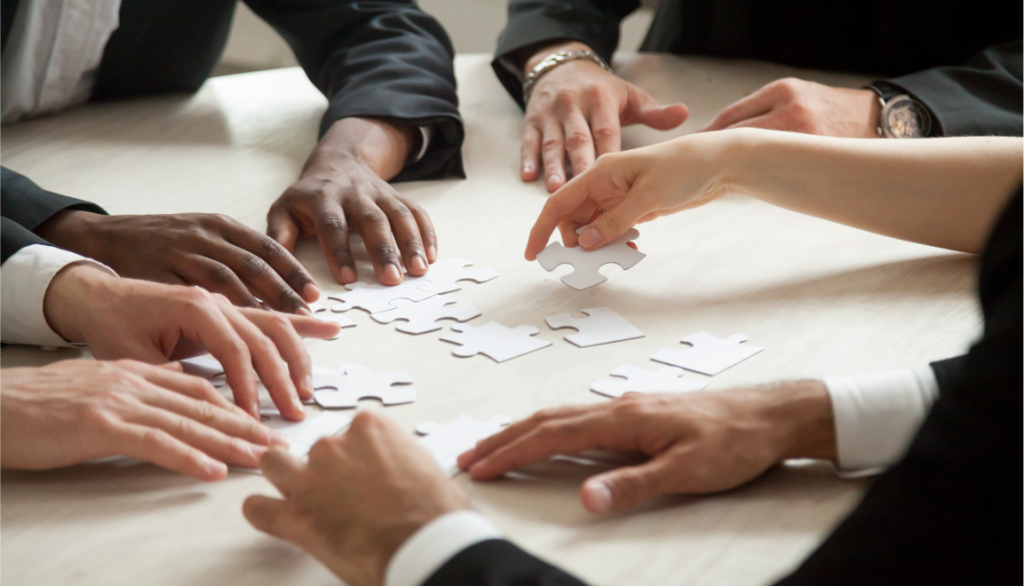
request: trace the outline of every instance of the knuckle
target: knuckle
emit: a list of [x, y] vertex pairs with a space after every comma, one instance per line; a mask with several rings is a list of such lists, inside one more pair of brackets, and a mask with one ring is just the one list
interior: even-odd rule
[[566, 146], [570, 149], [576, 149], [585, 147], [593, 144], [590, 134], [582, 131], [575, 131], [566, 136]]
[[318, 224], [325, 230], [337, 233], [344, 233], [347, 229], [347, 225], [343, 216], [332, 212], [324, 212], [320, 214]]
[[383, 261], [394, 261], [398, 259], [392, 246], [386, 242], [375, 244], [372, 248], [372, 256], [376, 259]]
[[153, 428], [149, 428], [142, 434], [141, 441], [143, 445], [152, 449], [159, 449], [169, 444], [169, 437], [167, 433], [159, 429]]
[[563, 141], [557, 137], [547, 137], [543, 140], [541, 148], [543, 152], [546, 153], [560, 154], [563, 147]]
[[280, 257], [284, 251], [282, 246], [276, 241], [269, 237], [261, 235], [259, 246], [259, 256], [268, 261], [273, 261]]
[[204, 401], [196, 401], [194, 411], [194, 419], [201, 421], [212, 421], [217, 416], [217, 410], [212, 403]]
[[615, 138], [616, 134], [616, 130], [609, 126], [597, 126], [592, 129], [593, 139], [600, 141], [607, 141]]
[[561, 89], [556, 91], [553, 98], [554, 104], [558, 107], [565, 107], [577, 105], [579, 103], [577, 91], [573, 89]]
[[363, 226], [379, 226], [388, 223], [388, 217], [378, 208], [374, 207], [369, 209], [364, 210], [359, 213], [359, 223]]
[[243, 275], [244, 274], [250, 277], [257, 277], [265, 274], [270, 271], [270, 268], [266, 261], [255, 255], [247, 255], [242, 264]]
[[235, 273], [228, 267], [220, 263], [212, 263], [207, 270], [207, 274], [210, 281], [214, 284], [221, 285], [231, 280]]

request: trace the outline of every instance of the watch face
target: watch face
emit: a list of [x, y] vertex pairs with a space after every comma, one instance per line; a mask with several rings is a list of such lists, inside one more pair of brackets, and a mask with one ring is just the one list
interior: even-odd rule
[[921, 138], [929, 135], [931, 119], [929, 114], [920, 103], [906, 96], [901, 96], [888, 103], [886, 108], [885, 123], [890, 134], [895, 138]]

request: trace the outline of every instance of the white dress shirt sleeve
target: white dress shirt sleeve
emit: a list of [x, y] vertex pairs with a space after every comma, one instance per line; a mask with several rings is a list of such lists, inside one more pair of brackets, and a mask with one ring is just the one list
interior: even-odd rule
[[926, 365], [917, 368], [839, 377], [824, 378], [824, 382], [830, 395], [834, 418], [838, 459], [841, 470], [871, 472], [879, 471], [899, 460], [905, 452], [938, 396], [939, 388], [932, 368]]
[[62, 347], [71, 344], [51, 329], [45, 318], [43, 305], [46, 292], [54, 276], [67, 265], [74, 263], [88, 263], [117, 275], [103, 264], [62, 249], [46, 245], [34, 244], [17, 251], [0, 266], [0, 339], [6, 343]]
[[408, 164], [414, 164], [420, 162], [428, 150], [433, 133], [433, 127], [418, 127], [421, 137], [420, 147], [417, 153], [410, 157]]
[[448, 561], [465, 549], [480, 542], [503, 537], [497, 528], [478, 513], [466, 509], [449, 513], [433, 520], [422, 527], [407, 540], [396, 552], [390, 561], [386, 570], [384, 586], [420, 586]]

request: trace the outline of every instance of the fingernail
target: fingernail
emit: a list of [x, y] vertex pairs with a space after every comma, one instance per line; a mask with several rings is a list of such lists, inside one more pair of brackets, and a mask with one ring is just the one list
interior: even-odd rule
[[302, 382], [302, 387], [308, 392], [312, 394], [314, 390], [313, 387], [313, 380], [311, 374], [308, 374], [303, 377]]
[[605, 512], [611, 509], [612, 505], [612, 493], [609, 487], [603, 482], [598, 481], [587, 484], [587, 490], [589, 494], [592, 507], [596, 512]]
[[226, 472], [226, 466], [224, 463], [220, 462], [205, 456], [203, 464], [207, 471], [214, 475], [219, 475]]
[[527, 163], [522, 166], [523, 173], [532, 173], [535, 167], [531, 164]]
[[352, 268], [347, 266], [343, 266], [340, 270], [340, 278], [343, 284], [347, 284], [356, 280], [356, 275]]
[[290, 445], [290, 443], [286, 436], [274, 430], [270, 430], [269, 434], [269, 440], [272, 445], [286, 447]]
[[548, 181], [553, 183], [560, 182], [562, 179], [560, 175], [556, 174], [553, 174], [549, 176]]
[[303, 298], [307, 301], [316, 301], [320, 296], [320, 290], [314, 283], [310, 282], [305, 285], [303, 289]]
[[427, 268], [427, 263], [423, 257], [417, 254], [418, 255], [414, 255], [410, 262], [411, 268], [418, 271], [426, 271], [428, 267]]
[[436, 247], [432, 245], [427, 247], [426, 251], [428, 262], [432, 262], [436, 260], [437, 254]]
[[292, 396], [291, 401], [294, 407], [299, 410], [304, 412], [303, 410], [303, 406], [300, 400], [297, 396]]
[[296, 314], [309, 317], [313, 316], [312, 312], [306, 305], [300, 307], [296, 310]]
[[265, 446], [262, 446], [253, 444], [248, 444], [248, 450], [257, 461], [270, 449]]
[[384, 274], [387, 280], [391, 281], [396, 282], [401, 280], [401, 274], [397, 267], [393, 264], [388, 263], [384, 268]]
[[585, 248], [589, 248], [595, 246], [601, 242], [602, 237], [599, 231], [595, 227], [590, 227], [581, 233], [578, 239], [580, 245]]
[[252, 415], [256, 418], [257, 422], [261, 420], [261, 417], [259, 405], [253, 405], [250, 411]]

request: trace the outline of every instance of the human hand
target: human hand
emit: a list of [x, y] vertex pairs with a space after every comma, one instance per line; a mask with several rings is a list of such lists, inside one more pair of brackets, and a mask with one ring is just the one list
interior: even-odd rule
[[311, 361], [299, 336], [328, 338], [338, 333], [339, 325], [312, 318], [254, 309], [236, 308], [224, 297], [197, 287], [180, 287], [117, 277], [88, 264], [76, 264], [64, 268], [52, 280], [44, 297], [44, 315], [52, 328], [69, 342], [86, 342], [96, 359], [115, 359], [130, 358], [153, 364], [158, 364], [208, 351], [221, 362], [237, 404], [259, 421], [257, 372], [285, 419], [300, 420], [305, 416], [298, 398], [309, 399], [313, 397]]
[[628, 394], [609, 403], [544, 410], [484, 440], [458, 458], [459, 465], [477, 480], [492, 480], [514, 469], [558, 455], [597, 449], [619, 452], [640, 452], [650, 459], [639, 465], [620, 468], [588, 478], [581, 489], [582, 504], [591, 512], [600, 513], [630, 508], [659, 495], [708, 493], [730, 489], [752, 480], [772, 466], [790, 457], [836, 459], [834, 431], [830, 399], [821, 381], [798, 381], [771, 386], [679, 395], [648, 395]]
[[5, 468], [43, 470], [111, 456], [122, 455], [146, 461], [208, 482], [226, 477], [228, 465], [256, 467], [269, 446], [288, 443], [281, 436], [252, 419], [220, 395], [206, 380], [182, 373], [180, 364], [153, 366], [129, 360], [111, 362], [68, 360], [38, 368], [4, 368], [0, 393], [0, 466]]
[[36, 230], [38, 235], [59, 247], [102, 262], [124, 277], [180, 285], [196, 285], [225, 296], [234, 304], [245, 307], [257, 306], [256, 296], [269, 308], [290, 313], [302, 312], [310, 315], [307, 303], [319, 299], [319, 291], [312, 277], [294, 257], [274, 240], [225, 215], [217, 214], [132, 215], [110, 216], [69, 209], [56, 215]]
[[759, 90], [724, 108], [701, 132], [745, 127], [789, 131], [826, 136], [854, 138], [879, 138], [876, 130], [881, 108], [877, 94], [869, 89], [857, 89], [837, 88], [793, 78], [786, 78], [769, 83]]
[[[726, 150], [732, 147], [738, 134], [734, 132], [691, 135], [650, 146], [619, 153], [602, 155], [586, 172], [576, 177], [549, 198], [531, 231], [525, 255], [528, 260], [534, 260], [539, 252], [544, 249], [553, 230], [558, 226], [564, 246], [570, 247], [578, 245], [588, 250], [596, 249], [616, 239], [637, 223], [707, 204], [726, 194], [726, 169], [731, 160]], [[588, 227], [577, 236], [576, 230], [584, 226]]]
[[[639, 123], [661, 130], [669, 130], [682, 124], [688, 116], [688, 109], [681, 103], [663, 105], [643, 90], [606, 71], [594, 63], [586, 60], [578, 60], [559, 65], [546, 73], [534, 84], [526, 108], [521, 157], [521, 178], [525, 183], [537, 179], [542, 158], [547, 191], [554, 192], [568, 181], [565, 165], [566, 156], [571, 163], [573, 174], [579, 175], [592, 165], [598, 155], [621, 151], [621, 127]], [[563, 51], [588, 50], [587, 46], [576, 41], [543, 48], [526, 61], [525, 69], [527, 73], [550, 54]]]
[[395, 551], [423, 525], [449, 512], [469, 508], [461, 488], [445, 475], [427, 453], [389, 419], [372, 411], [364, 411], [357, 415], [344, 435], [319, 440], [310, 451], [307, 465], [282, 451], [272, 450], [261, 459], [264, 474], [281, 492], [283, 499], [251, 495], [244, 503], [243, 514], [255, 528], [274, 536], [295, 543], [310, 553], [345, 582], [354, 586], [378, 586], [382, 584], [388, 563]]
[[400, 195], [387, 181], [399, 173], [407, 162], [416, 129], [409, 126], [362, 118], [345, 118], [334, 123], [310, 156], [299, 179], [273, 204], [268, 214], [268, 235], [289, 250], [293, 250], [297, 240], [316, 236], [335, 279], [342, 284], [354, 282], [358, 277], [349, 242], [350, 229], [361, 235], [371, 259], [378, 281], [386, 285], [396, 285], [403, 280], [399, 258], [411, 275], [422, 276], [437, 258], [437, 241], [432, 223], [426, 211], [416, 202]]

